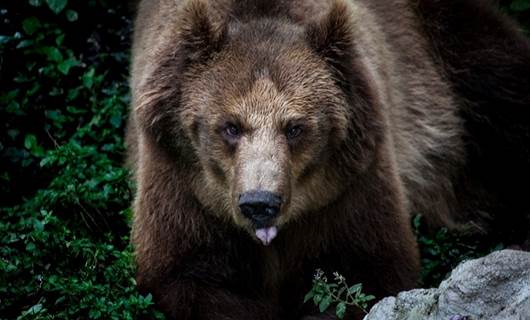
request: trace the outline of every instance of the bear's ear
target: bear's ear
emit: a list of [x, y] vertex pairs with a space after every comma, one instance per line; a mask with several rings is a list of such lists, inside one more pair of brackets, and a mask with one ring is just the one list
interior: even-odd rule
[[184, 7], [181, 12], [180, 37], [180, 44], [183, 50], [186, 54], [187, 62], [201, 62], [206, 60], [214, 53], [218, 51], [226, 29], [224, 24], [214, 8], [212, 8], [208, 1], [202, 0], [190, 0]]
[[356, 170], [365, 169], [375, 155], [375, 150], [382, 139], [384, 124], [381, 112], [381, 102], [373, 76], [363, 61], [365, 60], [359, 53], [355, 36], [351, 5], [345, 0], [334, 0], [328, 13], [319, 21], [308, 25], [306, 33], [307, 40], [312, 50], [326, 62], [337, 84], [344, 92], [346, 98], [350, 124], [346, 136], [346, 147], [342, 148], [341, 155], [346, 156], [349, 160], [344, 163], [351, 163], [353, 158]]
[[219, 12], [212, 4], [215, 1], [201, 0], [188, 0], [178, 10], [177, 24], [170, 36], [161, 41], [148, 62], [152, 66], [141, 76], [145, 78], [133, 94], [135, 118], [138, 127], [151, 135], [155, 140], [171, 149], [179, 148], [183, 145], [184, 135], [178, 112], [181, 100], [181, 87], [186, 78], [186, 73], [197, 65], [207, 62], [220, 48], [226, 25]]
[[314, 51], [326, 61], [335, 75], [336, 79], [342, 83], [347, 80], [351, 72], [350, 68], [355, 55], [354, 38], [352, 30], [351, 9], [345, 1], [341, 0], [337, 0], [333, 2], [329, 11], [321, 20], [308, 25], [306, 33], [309, 44]]

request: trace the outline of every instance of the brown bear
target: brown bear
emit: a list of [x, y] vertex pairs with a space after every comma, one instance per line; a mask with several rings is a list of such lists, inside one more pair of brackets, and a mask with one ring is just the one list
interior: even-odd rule
[[[475, 0], [146, 0], [140, 2], [135, 26], [131, 84], [133, 102], [127, 137], [137, 188], [134, 206], [133, 240], [138, 267], [137, 282], [142, 291], [153, 293], [157, 304], [170, 319], [334, 319], [333, 313], [320, 314], [311, 306], [302, 303], [316, 268], [338, 272], [353, 282], [363, 282], [366, 291], [380, 298], [417, 285], [419, 270], [418, 248], [410, 224], [410, 213], [422, 213], [430, 226], [451, 226], [468, 214], [503, 212], [499, 221], [511, 221], [530, 212], [524, 189], [515, 185], [529, 178], [530, 46], [513, 23], [488, 4]], [[350, 311], [345, 317], [352, 320], [360, 315]], [[524, 229], [524, 223], [510, 223]]]

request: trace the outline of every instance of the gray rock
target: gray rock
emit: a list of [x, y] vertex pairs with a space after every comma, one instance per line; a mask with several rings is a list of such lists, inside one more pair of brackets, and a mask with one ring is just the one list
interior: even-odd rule
[[374, 306], [363, 320], [480, 320], [530, 320], [530, 253], [521, 251], [509, 250], [502, 250], [482, 258], [461, 263], [458, 267], [453, 270], [450, 277], [441, 283], [440, 288], [428, 289], [418, 289], [400, 293], [395, 297], [389, 297], [382, 300]]

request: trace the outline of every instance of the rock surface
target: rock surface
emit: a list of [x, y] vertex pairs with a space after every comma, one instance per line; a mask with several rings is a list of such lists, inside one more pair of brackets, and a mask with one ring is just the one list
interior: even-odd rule
[[507, 250], [490, 253], [492, 254], [482, 258], [461, 263], [458, 267], [453, 270], [450, 277], [441, 283], [440, 288], [428, 289], [418, 289], [400, 293], [395, 297], [389, 297], [382, 300], [374, 306], [363, 320], [476, 320], [480, 319], [489, 320], [530, 320], [530, 252]]

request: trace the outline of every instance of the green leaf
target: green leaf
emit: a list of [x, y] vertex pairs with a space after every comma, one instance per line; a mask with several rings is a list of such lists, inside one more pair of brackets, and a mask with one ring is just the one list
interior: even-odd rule
[[33, 78], [28, 77], [28, 74], [22, 73], [18, 73], [13, 79], [14, 82], [17, 83], [23, 83], [32, 82], [33, 80]]
[[35, 304], [29, 309], [25, 312], [25, 314], [30, 315], [35, 315], [39, 313], [43, 310], [43, 308], [42, 304]]
[[74, 58], [70, 58], [66, 60], [65, 60], [58, 65], [58, 70], [65, 75], [67, 75], [69, 72], [70, 68], [77, 66], [80, 63]]
[[41, 0], [29, 0], [29, 4], [33, 6], [37, 7], [41, 6], [43, 1]]
[[33, 223], [34, 227], [36, 231], [43, 231], [44, 229], [44, 224], [39, 220], [34, 220]]
[[2, 45], [9, 42], [12, 38], [12, 37], [4, 35], [0, 35], [0, 45]]
[[87, 113], [87, 110], [83, 108], [77, 108], [73, 106], [67, 106], [66, 110], [70, 113], [73, 114], [83, 114]]
[[47, 158], [43, 158], [40, 162], [39, 164], [41, 167], [45, 167], [47, 166], [55, 161], [55, 159], [49, 157], [45, 157]]
[[114, 128], [120, 128], [120, 127], [122, 123], [122, 119], [121, 115], [112, 115], [109, 121]]
[[49, 8], [56, 14], [58, 14], [66, 7], [68, 0], [46, 0], [46, 4], [47, 3]]
[[73, 22], [77, 20], [78, 20], [78, 13], [74, 10], [69, 9], [69, 10], [66, 11], [66, 16], [68, 21]]
[[36, 250], [36, 247], [34, 243], [33, 242], [29, 242], [26, 246], [26, 250], [29, 252], [32, 252]]
[[29, 39], [25, 39], [25, 40], [20, 41], [18, 45], [16, 47], [17, 49], [21, 49], [26, 48], [34, 44], [34, 41]]
[[361, 292], [362, 288], [362, 284], [360, 283], [358, 284], [356, 284], [352, 286], [348, 289], [349, 294], [359, 294]]
[[0, 102], [2, 103], [6, 103], [11, 101], [17, 98], [17, 96], [20, 90], [18, 89], [14, 89], [0, 95]]
[[303, 302], [305, 303], [311, 299], [313, 298], [314, 294], [314, 292], [312, 291], [310, 291], [305, 295], [304, 300]]
[[331, 295], [327, 295], [320, 301], [319, 306], [319, 311], [322, 312], [326, 311], [327, 309], [330, 305], [332, 301], [332, 299]]
[[92, 68], [88, 70], [90, 71], [85, 72], [82, 78], [83, 83], [86, 88], [90, 88], [93, 86], [94, 80], [95, 70], [96, 69]]
[[336, 310], [336, 314], [339, 319], [343, 319], [345, 315], [346, 310], [346, 306], [345, 302], [341, 302], [337, 305]]
[[39, 51], [46, 55], [48, 59], [49, 60], [57, 62], [62, 61], [63, 57], [59, 49], [55, 47], [48, 46], [40, 49]]
[[25, 34], [31, 35], [37, 31], [40, 28], [41, 24], [38, 18], [34, 17], [30, 17], [23, 20], [22, 25], [23, 30], [27, 33]]
[[67, 96], [67, 101], [71, 101], [77, 98], [79, 95], [82, 88], [83, 87], [78, 87], [69, 90]]
[[347, 288], [348, 287], [342, 287], [339, 289], [338, 290], [335, 295], [339, 297], [342, 295]]
[[27, 96], [33, 96], [40, 88], [41, 87], [39, 83], [38, 82], [34, 82], [33, 86], [27, 91]]
[[24, 145], [26, 149], [31, 149], [35, 146], [37, 145], [37, 141], [36, 136], [32, 134], [27, 134], [25, 138]]
[[315, 305], [319, 305], [319, 304], [322, 300], [322, 295], [320, 294], [314, 294], [313, 299], [313, 301]]
[[55, 42], [57, 46], [61, 46], [64, 40], [65, 36], [65, 34], [63, 33], [56, 37], [56, 38]]
[[6, 111], [9, 113], [17, 115], [23, 115], [25, 114], [21, 108], [19, 103], [16, 101], [10, 101], [7, 106]]
[[44, 149], [40, 146], [38, 145], [37, 141], [36, 136], [32, 134], [28, 134], [25, 138], [24, 144], [25, 148], [29, 150], [33, 155], [37, 157], [41, 157], [44, 156]]

